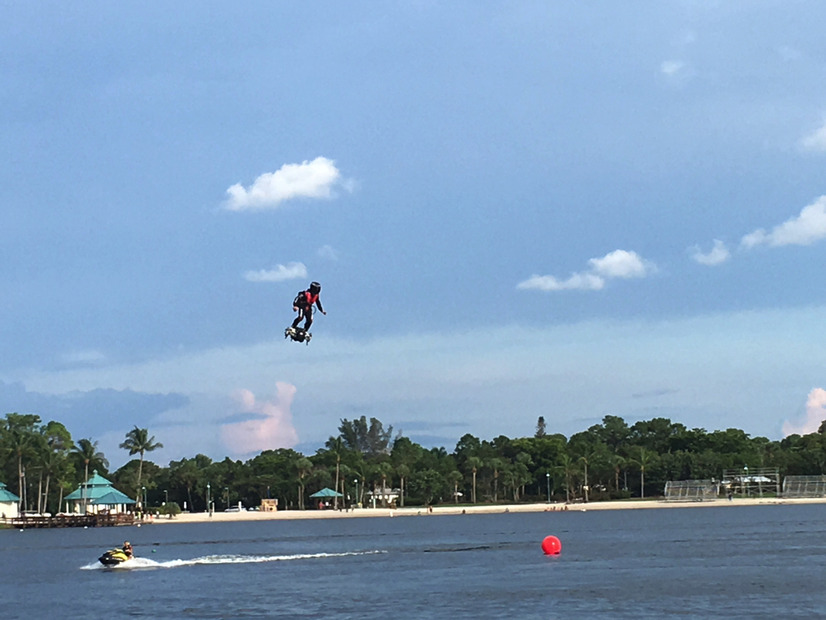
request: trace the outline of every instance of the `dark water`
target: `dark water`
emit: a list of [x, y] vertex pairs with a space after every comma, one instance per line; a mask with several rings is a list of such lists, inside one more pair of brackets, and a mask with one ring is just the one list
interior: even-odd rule
[[[826, 505], [805, 505], [447, 516], [163, 525], [124, 528], [0, 531], [0, 618], [93, 618], [116, 617], [181, 618], [343, 617], [348, 618], [437, 618], [460, 617], [510, 618], [655, 617], [826, 617]], [[128, 537], [139, 555], [131, 569], [104, 570], [95, 561], [104, 549], [121, 544]], [[545, 556], [539, 547], [544, 536], [553, 534], [563, 542], [561, 556]]]

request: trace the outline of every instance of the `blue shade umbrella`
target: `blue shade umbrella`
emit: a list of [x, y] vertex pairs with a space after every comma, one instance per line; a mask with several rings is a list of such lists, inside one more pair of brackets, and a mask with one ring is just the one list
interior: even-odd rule
[[331, 489], [325, 487], [325, 488], [311, 495], [310, 494], [310, 498], [326, 498], [343, 497], [343, 495]]

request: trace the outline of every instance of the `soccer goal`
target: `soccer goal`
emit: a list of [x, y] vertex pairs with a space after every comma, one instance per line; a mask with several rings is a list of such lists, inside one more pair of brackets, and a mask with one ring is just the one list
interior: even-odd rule
[[718, 484], [712, 480], [683, 480], [679, 481], [667, 481], [665, 487], [664, 493], [666, 501], [702, 501], [715, 500], [718, 495]]
[[822, 475], [795, 475], [793, 476], [786, 476], [783, 481], [782, 493], [783, 497], [798, 498], [826, 497], [826, 476]]

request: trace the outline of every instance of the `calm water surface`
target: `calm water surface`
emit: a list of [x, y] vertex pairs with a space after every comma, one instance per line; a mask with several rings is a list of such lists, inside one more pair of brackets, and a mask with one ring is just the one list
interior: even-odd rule
[[[124, 528], [0, 531], [0, 598], [3, 618], [253, 618], [268, 617], [437, 618], [458, 617], [511, 618], [660, 617], [826, 617], [826, 505], [805, 505], [507, 514], [160, 525]], [[104, 549], [121, 544], [128, 537], [139, 556], [130, 569], [103, 570], [95, 560]], [[551, 558], [540, 551], [541, 540], [550, 533], [561, 538], [562, 554]]]

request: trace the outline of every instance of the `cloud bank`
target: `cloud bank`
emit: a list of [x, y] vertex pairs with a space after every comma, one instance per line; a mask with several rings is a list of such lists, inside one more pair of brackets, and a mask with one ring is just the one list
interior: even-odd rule
[[285, 202], [296, 198], [329, 199], [334, 197], [334, 189], [339, 186], [347, 188], [349, 184], [344, 181], [333, 160], [323, 157], [318, 157], [311, 161], [305, 161], [299, 164], [285, 164], [275, 172], [262, 174], [247, 188], [238, 183], [227, 189], [228, 198], [226, 204], [227, 210], [236, 211], [274, 209]]
[[298, 262], [291, 262], [286, 265], [278, 264], [274, 268], [269, 270], [247, 271], [244, 275], [244, 279], [251, 282], [278, 282], [307, 277], [307, 270], [305, 264]]
[[785, 421], [782, 428], [784, 437], [794, 434], [804, 435], [817, 432], [821, 424], [826, 418], [826, 390], [819, 388], [814, 388], [809, 394], [807, 400], [805, 418], [801, 421], [797, 423]]
[[635, 252], [618, 249], [600, 258], [593, 258], [588, 261], [590, 269], [582, 272], [574, 273], [566, 279], [562, 280], [550, 275], [534, 275], [518, 284], [517, 289], [530, 290], [555, 291], [566, 290], [601, 290], [609, 279], [620, 279], [643, 278], [656, 271], [656, 266], [652, 263], [643, 259]]
[[250, 390], [240, 390], [236, 395], [241, 414], [257, 414], [250, 418], [224, 424], [221, 429], [221, 437], [232, 454], [248, 454], [273, 449], [294, 447], [298, 442], [298, 436], [292, 422], [291, 406], [296, 390], [295, 386], [282, 382], [276, 382], [277, 395], [273, 401], [257, 401], [255, 395]]

